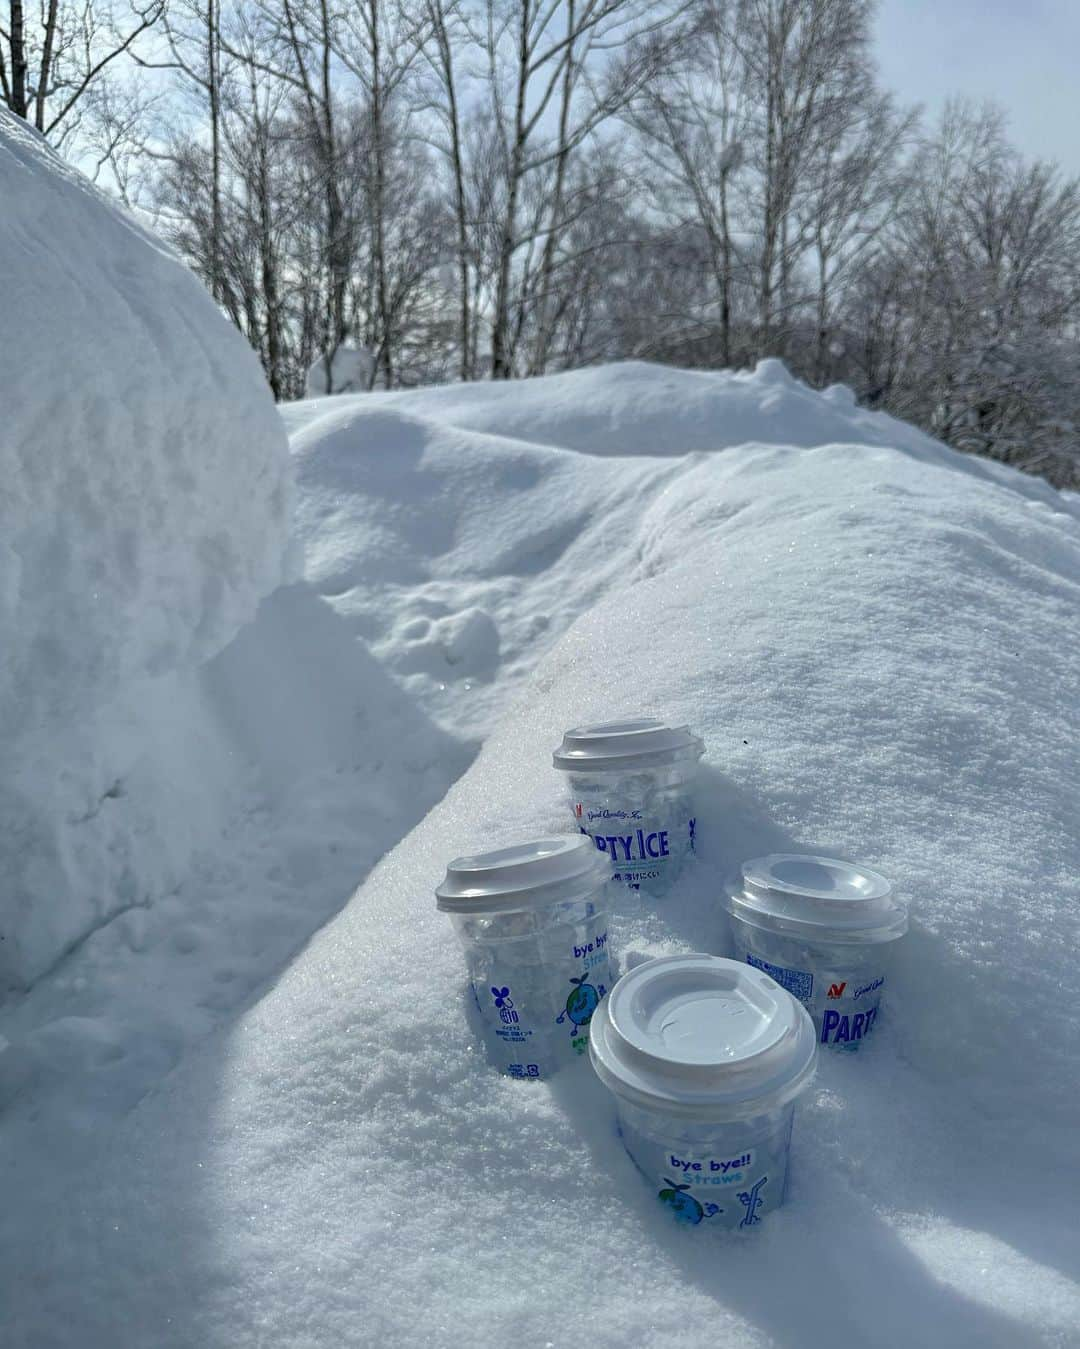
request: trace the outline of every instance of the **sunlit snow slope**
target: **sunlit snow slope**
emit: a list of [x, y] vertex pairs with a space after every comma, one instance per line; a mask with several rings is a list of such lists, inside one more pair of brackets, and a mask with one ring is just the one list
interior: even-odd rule
[[855, 408], [850, 391], [840, 385], [818, 395], [788, 376], [781, 362], [769, 360], [750, 373], [718, 374], [629, 363], [500, 385], [455, 385], [402, 393], [319, 399], [286, 407], [299, 485], [297, 526], [306, 548], [308, 577], [434, 717], [481, 735], [545, 652], [579, 613], [648, 572], [652, 533], [642, 520], [651, 502], [687, 469], [687, 454], [757, 441], [809, 446], [844, 440], [935, 453], [934, 443], [903, 422]]
[[[956, 456], [898, 423], [856, 412], [841, 391], [815, 397], [770, 364], [741, 377], [618, 367], [511, 386], [323, 400], [290, 409], [308, 576], [411, 693], [446, 722], [491, 730], [479, 757], [445, 798], [379, 865], [345, 908], [241, 1018], [202, 1047], [118, 1126], [109, 1161], [68, 1188], [63, 1212], [30, 1218], [1, 1275], [5, 1318], [23, 1344], [60, 1344], [75, 1324], [83, 1346], [375, 1345], [880, 1347], [1075, 1346], [1080, 1317], [1080, 1164], [1074, 1138], [1080, 1097], [1080, 849], [1074, 817], [1080, 778], [1080, 507], [1037, 481]], [[463, 965], [430, 892], [453, 854], [569, 826], [549, 753], [568, 724], [641, 710], [689, 722], [708, 744], [698, 821], [703, 853], [662, 906], [621, 905], [611, 938], [624, 964], [663, 950], [729, 948], [716, 897], [744, 856], [803, 848], [859, 857], [890, 875], [912, 904], [913, 920], [883, 1022], [863, 1054], [828, 1058], [797, 1119], [788, 1206], [746, 1240], [676, 1230], [620, 1149], [609, 1103], [584, 1061], [548, 1086], [494, 1077], [471, 1042], [462, 1013]]]

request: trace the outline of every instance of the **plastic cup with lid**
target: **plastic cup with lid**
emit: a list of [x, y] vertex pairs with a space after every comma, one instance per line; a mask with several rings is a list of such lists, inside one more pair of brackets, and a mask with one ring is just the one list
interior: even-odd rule
[[816, 1062], [816, 1034], [806, 1010], [770, 977], [738, 961], [701, 953], [648, 960], [622, 976], [594, 1018], [590, 1057], [597, 1075], [614, 1095], [622, 1138], [629, 1154], [675, 1219], [698, 1228], [749, 1229], [784, 1201], [794, 1104], [812, 1080]]
[[594, 1012], [611, 987], [608, 940], [609, 867], [588, 840], [579, 835], [533, 841], [453, 860], [436, 892], [437, 908], [448, 913], [463, 949], [479, 1021], [489, 1056], [496, 1066], [513, 1077], [545, 1079], [586, 1050]]
[[846, 1049], [857, 1049], [876, 1024], [898, 939], [908, 930], [908, 910], [884, 877], [862, 866], [816, 855], [775, 854], [747, 861], [742, 867], [742, 889], [728, 896], [736, 957], [773, 977], [809, 1010], [821, 1044]]
[[582, 833], [587, 833], [610, 861], [613, 877], [626, 885], [656, 895], [666, 891], [678, 875], [687, 856], [694, 853], [697, 829], [694, 783], [705, 744], [685, 726], [671, 726], [652, 718], [638, 718], [587, 725], [568, 730], [553, 757], [554, 766], [565, 774], [575, 822]]

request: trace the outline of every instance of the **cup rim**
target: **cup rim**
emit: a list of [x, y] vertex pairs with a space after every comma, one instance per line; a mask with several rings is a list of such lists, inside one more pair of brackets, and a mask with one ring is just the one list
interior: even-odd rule
[[704, 741], [692, 733], [687, 724], [671, 725], [655, 717], [638, 715], [602, 722], [585, 724], [567, 730], [560, 745], [553, 752], [552, 760], [555, 768], [565, 772], [618, 772], [661, 767], [680, 762], [697, 762], [704, 753]]
[[[599, 1078], [616, 1097], [642, 1108], [674, 1116], [721, 1122], [765, 1113], [795, 1099], [809, 1085], [817, 1065], [817, 1036], [807, 1010], [766, 974], [743, 963], [701, 953], [645, 961], [621, 977], [593, 1017], [589, 1055]], [[672, 1018], [689, 1009], [691, 1021], [685, 1036], [682, 1024], [677, 1026], [676, 1036], [695, 1040], [706, 1034], [700, 1015], [709, 1016], [709, 998], [715, 998], [720, 1016], [740, 1016], [740, 998], [752, 1016], [745, 1030], [736, 1029], [732, 1048], [717, 1043], [716, 1053], [666, 1052]], [[754, 1028], [755, 1005], [759, 1027]], [[655, 985], [651, 1002], [649, 984]]]
[[437, 909], [454, 914], [491, 914], [532, 909], [580, 899], [599, 890], [611, 880], [610, 861], [587, 834], [527, 840], [497, 849], [460, 856], [449, 862], [444, 879], [435, 889]]
[[731, 916], [753, 927], [779, 935], [802, 936], [823, 944], [852, 945], [885, 942], [897, 939], [907, 931], [909, 918], [907, 902], [895, 894], [889, 880], [865, 865], [816, 854], [778, 853], [748, 860], [741, 867], [742, 888], [721, 895], [721, 902]]

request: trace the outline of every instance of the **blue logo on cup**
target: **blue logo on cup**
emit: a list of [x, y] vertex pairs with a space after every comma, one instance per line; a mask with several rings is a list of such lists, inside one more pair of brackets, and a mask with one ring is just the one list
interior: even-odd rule
[[763, 1205], [764, 1201], [760, 1196], [760, 1192], [767, 1183], [767, 1176], [762, 1176], [749, 1191], [739, 1192], [737, 1197], [746, 1209], [746, 1213], [739, 1224], [739, 1228], [746, 1228], [761, 1222], [761, 1218], [756, 1211]]
[[491, 991], [495, 1008], [499, 1010], [500, 1020], [507, 1024], [514, 1024], [518, 1022], [519, 1018], [514, 1006], [509, 987], [498, 987], [492, 986]]

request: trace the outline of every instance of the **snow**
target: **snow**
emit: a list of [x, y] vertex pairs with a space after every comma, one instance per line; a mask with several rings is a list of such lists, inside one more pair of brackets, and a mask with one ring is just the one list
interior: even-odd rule
[[724, 372], [682, 370], [633, 361], [524, 381], [461, 384], [377, 395], [377, 400], [298, 404], [286, 410], [287, 423], [294, 427], [319, 414], [339, 415], [366, 410], [369, 403], [463, 429], [596, 455], [683, 455], [692, 450], [712, 450], [759, 440], [809, 447], [835, 440], [855, 440], [864, 444], [910, 446], [928, 442], [919, 431], [886, 415], [857, 409], [850, 389], [837, 385], [819, 394], [792, 378], [780, 360], [766, 359], [754, 371]]
[[[1080, 847], [1075, 828], [1080, 738], [1075, 662], [1080, 586], [1080, 500], [1006, 469], [959, 457], [904, 425], [858, 410], [842, 389], [815, 396], [771, 362], [734, 377], [625, 365], [511, 385], [336, 398], [288, 407], [297, 479], [296, 527], [308, 578], [265, 602], [254, 625], [198, 674], [176, 722], [210, 729], [251, 774], [254, 804], [184, 886], [203, 900], [188, 916], [150, 906], [141, 934], [103, 930], [0, 1025], [14, 1052], [38, 1054], [1, 1118], [7, 1167], [2, 1301], [17, 1344], [112, 1345], [406, 1344], [835, 1346], [1071, 1346], [1080, 1320], [1075, 1130], [1080, 1062]], [[802, 850], [858, 857], [891, 877], [913, 911], [876, 1039], [856, 1057], [828, 1056], [796, 1119], [788, 1206], [745, 1240], [674, 1229], [612, 1135], [612, 1105], [584, 1062], [547, 1085], [493, 1076], [464, 1022], [462, 959], [431, 893], [452, 855], [571, 826], [550, 754], [567, 726], [638, 711], [689, 723], [707, 742], [698, 819], [701, 854], [659, 909], [619, 892], [611, 945], [624, 966], [661, 951], [730, 949], [718, 895], [745, 856]], [[282, 970], [288, 949], [326, 917], [385, 849], [352, 898]], [[46, 1061], [81, 1046], [74, 1082], [49, 1083]], [[140, 1057], [128, 1026], [151, 1009], [151, 986], [163, 1003]], [[149, 1061], [168, 1031], [171, 1056]], [[232, 970], [239, 988], [209, 982]]]
[[[386, 847], [418, 820], [469, 762], [471, 750], [441, 733], [418, 712], [307, 585], [282, 586], [224, 652], [184, 681], [159, 681], [158, 701], [145, 710], [157, 740], [126, 784], [127, 798], [172, 809], [200, 839], [177, 884], [151, 903], [131, 905], [101, 924], [0, 1017], [6, 1044], [0, 1047], [0, 1131], [12, 1159], [41, 1148], [50, 1173], [36, 1183], [66, 1183], [53, 1173], [58, 1155], [82, 1164], [100, 1136], [181, 1059], [187, 1047], [208, 1034], [294, 953], [317, 925], [333, 914]], [[172, 772], [166, 791], [155, 779], [164, 766]], [[25, 1219], [17, 1207], [2, 1217], [18, 1225]]]
[[[447, 386], [408, 392], [313, 400], [286, 406], [299, 488], [296, 520], [308, 578], [433, 718], [479, 736], [532, 675], [538, 655], [551, 647], [578, 615], [654, 565], [650, 504], [688, 470], [688, 455], [757, 442], [809, 446], [848, 441], [879, 448], [895, 446], [917, 459], [940, 463], [939, 445], [907, 424], [856, 408], [851, 390], [837, 385], [818, 395], [788, 375], [780, 361], [766, 360], [754, 372], [720, 373], [680, 370], [633, 362], [508, 384]], [[997, 465], [953, 456], [954, 471], [998, 481]], [[454, 632], [467, 618], [480, 639], [472, 656], [464, 658]]]
[[[31, 982], [101, 923], [122, 910], [158, 899], [177, 884], [193, 849], [213, 826], [214, 802], [181, 810], [170, 780], [179, 769], [185, 735], [166, 746], [159, 715], [164, 688], [220, 651], [282, 579], [289, 515], [286, 442], [255, 358], [187, 269], [153, 237], [95, 191], [20, 120], [0, 109], [0, 199], [3, 209], [0, 274], [8, 348], [0, 373], [0, 733], [5, 747], [0, 790], [0, 994]], [[134, 796], [127, 783], [151, 743], [159, 757], [149, 796]]]
[[[656, 462], [595, 459], [494, 434], [478, 434], [439, 418], [443, 389], [417, 392], [414, 412], [403, 410], [399, 395], [374, 394], [297, 405], [290, 412], [298, 487], [297, 526], [305, 551], [307, 577], [430, 714], [453, 728], [482, 736], [508, 696], [534, 668], [537, 656], [613, 583], [627, 552], [626, 524], [658, 481]], [[662, 477], [678, 471], [674, 461], [659, 468]]]

